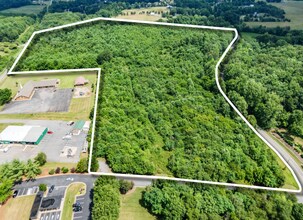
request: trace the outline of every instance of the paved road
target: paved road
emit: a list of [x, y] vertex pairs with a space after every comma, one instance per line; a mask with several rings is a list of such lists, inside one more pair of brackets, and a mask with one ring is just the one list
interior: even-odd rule
[[[303, 172], [299, 164], [296, 163], [296, 162], [285, 149], [270, 136], [264, 131], [259, 129], [258, 132], [274, 147], [287, 162], [293, 170], [297, 176], [300, 183], [303, 187]], [[296, 194], [299, 202], [302, 203], [303, 203], [303, 194], [302, 192], [298, 194]]]
[[[87, 190], [85, 196], [84, 194], [83, 203], [83, 209], [81, 214], [81, 218], [77, 218], [77, 220], [85, 220], [90, 219], [90, 210], [92, 203], [92, 192], [94, 181], [95, 181], [97, 177], [96, 176], [88, 175], [71, 174], [67, 175], [51, 176], [43, 178], [39, 178], [34, 181], [24, 182], [15, 186], [15, 189], [19, 189], [37, 186], [42, 183], [43, 183], [49, 186], [53, 185], [58, 186], [67, 186], [73, 182], [83, 182], [86, 184]], [[66, 179], [69, 178], [73, 178], [73, 181], [67, 180]]]

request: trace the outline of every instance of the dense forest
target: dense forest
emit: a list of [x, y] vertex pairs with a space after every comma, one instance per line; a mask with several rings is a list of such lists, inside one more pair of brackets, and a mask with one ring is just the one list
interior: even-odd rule
[[173, 182], [161, 181], [157, 181], [143, 193], [142, 200], [142, 204], [149, 209], [149, 211], [161, 219], [189, 219], [218, 220], [222, 219], [227, 220], [288, 220], [303, 220], [303, 205], [298, 203], [294, 195], [291, 194], [240, 189], [229, 190], [224, 188], [207, 186], [199, 184], [180, 184]]
[[233, 52], [224, 68], [224, 79], [229, 96], [239, 107], [241, 111], [248, 115], [252, 114], [257, 118], [258, 125], [266, 129], [276, 127], [280, 127], [287, 128], [292, 134], [303, 137], [303, 61], [303, 46], [293, 46], [281, 41], [281, 46], [269, 47], [259, 43], [249, 37], [242, 39], [236, 50]]
[[25, 31], [28, 26], [33, 24], [35, 20], [29, 17], [4, 17], [0, 16], [0, 42], [12, 42], [16, 40], [19, 36], [21, 34]]
[[2, 10], [10, 8], [15, 8], [20, 7], [22, 6], [31, 4], [31, 0], [0, 0], [0, 10]]
[[101, 65], [103, 74], [103, 78], [99, 108], [95, 152], [99, 157], [105, 157], [114, 172], [146, 174], [167, 174], [179, 177], [231, 182], [245, 182], [251, 184], [279, 187], [285, 183], [285, 178], [272, 153], [235, 115], [223, 98], [217, 91], [214, 78], [214, 67], [219, 56], [230, 41], [232, 36], [228, 33], [176, 28], [170, 28], [102, 22], [91, 26], [51, 33], [37, 38], [29, 50], [27, 55], [16, 68], [20, 70], [56, 69], [94, 67]]

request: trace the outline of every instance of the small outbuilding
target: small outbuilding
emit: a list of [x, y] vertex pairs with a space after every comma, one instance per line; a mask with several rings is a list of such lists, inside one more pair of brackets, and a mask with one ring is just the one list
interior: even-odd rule
[[82, 76], [78, 76], [80, 77], [77, 77], [75, 81], [74, 86], [83, 86], [89, 83], [89, 81]]
[[81, 121], [76, 121], [72, 130], [72, 134], [75, 135], [79, 135], [83, 129], [83, 127], [85, 123], [85, 121], [83, 120], [79, 120]]

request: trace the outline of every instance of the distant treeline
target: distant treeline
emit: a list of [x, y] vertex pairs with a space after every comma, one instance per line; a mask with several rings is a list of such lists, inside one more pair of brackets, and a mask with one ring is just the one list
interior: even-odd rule
[[31, 0], [0, 0], [0, 10], [2, 10], [10, 8], [15, 8], [20, 7], [22, 6], [31, 4]]

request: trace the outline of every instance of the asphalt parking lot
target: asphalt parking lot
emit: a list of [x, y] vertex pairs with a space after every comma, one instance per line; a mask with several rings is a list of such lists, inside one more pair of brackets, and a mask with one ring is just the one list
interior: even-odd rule
[[53, 112], [68, 112], [70, 104], [73, 94], [72, 89], [60, 89], [48, 88], [46, 89], [40, 89], [36, 90], [31, 100], [17, 101], [13, 101], [5, 105], [3, 109], [0, 114], [19, 114], [30, 113]]
[[[11, 161], [14, 159], [18, 159], [24, 161], [34, 158], [39, 152], [44, 152], [47, 156], [47, 161], [52, 162], [58, 162], [75, 163], [79, 161], [80, 154], [83, 146], [85, 142], [87, 133], [82, 132], [77, 136], [72, 136], [72, 140], [63, 140], [62, 137], [69, 133], [73, 127], [68, 125], [66, 121], [44, 120], [11, 120], [0, 120], [0, 123], [23, 123], [26, 125], [37, 125], [47, 127], [54, 134], [46, 134], [45, 136], [39, 144], [35, 146], [33, 145], [9, 145], [9, 150], [6, 152], [0, 152], [0, 164]], [[71, 157], [62, 156], [61, 152], [65, 146], [76, 148], [75, 156]], [[4, 149], [5, 145], [2, 146]]]
[[87, 219], [85, 215], [86, 215], [85, 211], [88, 209], [83, 208], [84, 205], [85, 206], [88, 204], [85, 204], [85, 195], [82, 196], [78, 196], [76, 200], [77, 203], [78, 201], [81, 205], [82, 207], [82, 209], [83, 207], [82, 211], [78, 212], [74, 212], [73, 217], [73, 219], [77, 219], [78, 220], [83, 219]]
[[47, 212], [41, 213], [40, 218], [40, 220], [58, 220], [60, 219], [61, 211], [49, 211], [51, 212]]

